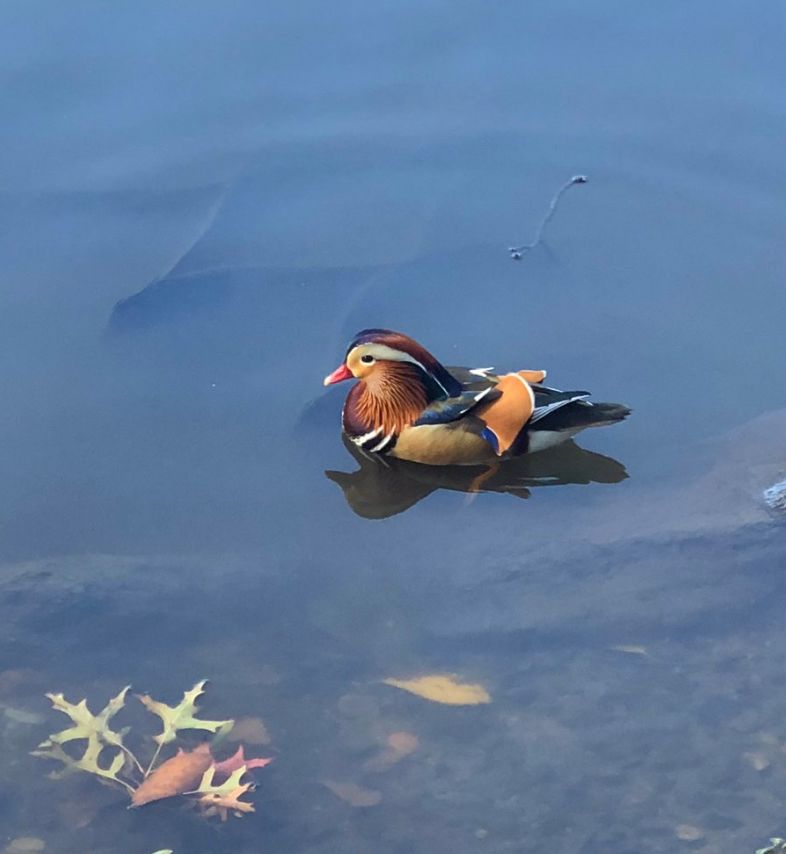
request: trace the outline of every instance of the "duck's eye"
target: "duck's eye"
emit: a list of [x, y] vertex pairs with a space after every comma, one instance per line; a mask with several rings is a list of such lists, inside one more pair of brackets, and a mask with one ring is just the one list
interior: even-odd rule
[[361, 357], [361, 362], [365, 364], [371, 364], [375, 361], [373, 356], [369, 354], [366, 354]]

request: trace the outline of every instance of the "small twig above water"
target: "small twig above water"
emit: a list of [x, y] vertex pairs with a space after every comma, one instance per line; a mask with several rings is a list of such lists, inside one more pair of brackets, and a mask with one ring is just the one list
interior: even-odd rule
[[557, 206], [562, 196], [569, 188], [575, 184], [583, 184], [588, 182], [588, 177], [585, 175], [575, 175], [560, 188], [553, 197], [549, 205], [548, 209], [539, 226], [535, 234], [535, 238], [531, 243], [516, 247], [510, 247], [509, 251], [513, 260], [521, 260], [524, 254], [535, 248], [542, 241], [544, 230], [556, 211]]

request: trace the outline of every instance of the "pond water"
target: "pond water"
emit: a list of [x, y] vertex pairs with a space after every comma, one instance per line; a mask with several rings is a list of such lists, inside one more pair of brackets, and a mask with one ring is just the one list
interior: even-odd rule
[[[0, 842], [35, 836], [49, 852], [213, 854], [247, 852], [572, 852], [741, 854], [786, 831], [785, 527], [762, 503], [761, 491], [786, 477], [786, 291], [785, 54], [786, 16], [782, 3], [689, 2], [377, 3], [223, 4], [41, 3], [7, 4], [0, 14], [0, 271], [0, 744]], [[505, 471], [474, 494], [465, 471], [370, 467], [354, 459], [340, 440], [339, 415], [346, 386], [321, 389], [355, 330], [376, 324], [408, 332], [448, 364], [547, 368], [552, 382], [634, 407], [627, 421]], [[256, 812], [221, 824], [167, 801], [128, 812], [123, 795], [83, 775], [48, 780], [54, 766], [28, 753], [67, 722], [42, 695], [51, 690], [99, 708], [125, 685], [171, 703], [205, 677], [205, 716], [261, 719], [246, 753], [276, 758], [257, 774]], [[383, 683], [437, 672], [486, 687], [491, 703], [464, 707], [433, 703]], [[577, 172], [590, 180], [565, 194], [541, 244], [516, 263], [506, 247], [531, 241], [555, 191]], [[407, 755], [389, 757], [390, 736], [409, 745]], [[147, 726], [130, 699], [126, 723]]]

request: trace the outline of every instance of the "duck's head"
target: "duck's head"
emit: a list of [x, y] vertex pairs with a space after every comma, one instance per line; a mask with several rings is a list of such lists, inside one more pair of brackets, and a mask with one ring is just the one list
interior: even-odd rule
[[366, 384], [370, 390], [384, 389], [396, 384], [407, 383], [416, 383], [422, 386], [428, 401], [438, 400], [454, 396], [461, 392], [461, 385], [430, 352], [408, 335], [385, 329], [376, 328], [360, 331], [348, 346], [344, 360], [341, 365], [324, 379], [325, 386], [354, 378]]

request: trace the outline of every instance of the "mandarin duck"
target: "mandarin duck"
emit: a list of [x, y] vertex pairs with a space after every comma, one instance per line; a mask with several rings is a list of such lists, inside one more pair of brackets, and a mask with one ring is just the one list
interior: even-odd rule
[[354, 378], [359, 380], [348, 392], [342, 414], [343, 432], [362, 452], [430, 465], [471, 465], [486, 464], [549, 448], [568, 439], [587, 427], [602, 426], [623, 420], [631, 410], [620, 404], [589, 402], [587, 391], [561, 391], [544, 385], [545, 371], [521, 371], [500, 375], [489, 369], [446, 368], [427, 349], [405, 334], [376, 328], [360, 331], [348, 346], [343, 363], [323, 380], [325, 386]]

